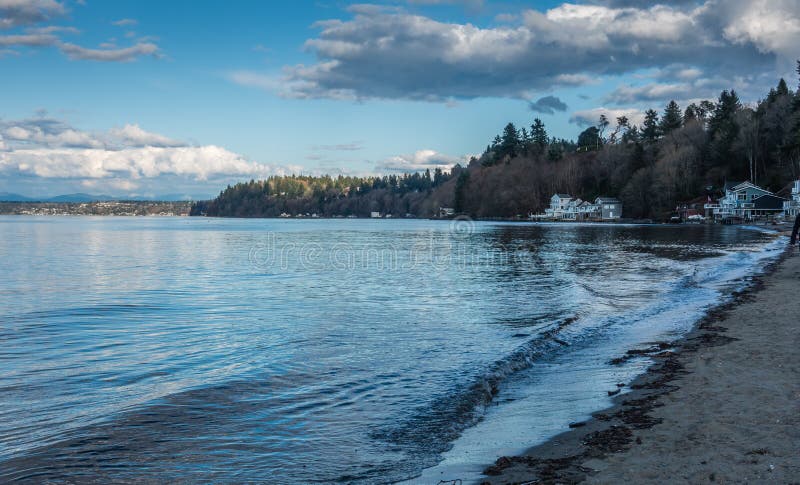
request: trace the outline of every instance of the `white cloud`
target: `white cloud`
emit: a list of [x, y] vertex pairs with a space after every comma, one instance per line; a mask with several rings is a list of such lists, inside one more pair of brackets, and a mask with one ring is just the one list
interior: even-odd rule
[[710, 3], [712, 8], [720, 8], [726, 15], [727, 23], [723, 30], [723, 34], [726, 39], [737, 44], [754, 44], [761, 53], [776, 53], [790, 60], [797, 56], [800, 43], [800, 6], [796, 0], [739, 0], [723, 4], [717, 0]]
[[566, 3], [546, 11], [527, 10], [520, 12], [521, 24], [484, 28], [468, 23], [443, 22], [397, 8], [372, 5], [349, 7], [352, 19], [318, 21], [319, 35], [305, 42], [305, 48], [317, 57], [316, 63], [287, 66], [282, 77], [241, 70], [230, 77], [236, 83], [273, 91], [283, 96], [299, 98], [364, 99], [374, 98], [443, 101], [481, 97], [528, 98], [558, 87], [592, 84], [604, 77], [623, 75], [667, 65], [683, 65], [680, 81], [689, 81], [703, 72], [713, 72], [722, 77], [741, 75], [740, 65], [749, 66], [745, 76], [776, 70], [775, 57], [800, 45], [797, 0], [707, 0], [703, 3], [686, 1], [656, 3], [632, 0], [615, 0], [592, 5]]
[[145, 146], [164, 147], [186, 146], [183, 142], [169, 138], [159, 134], [145, 131], [135, 124], [128, 124], [121, 128], [113, 129], [110, 131], [111, 135], [120, 139], [125, 145], [139, 147]]
[[[71, 60], [88, 60], [106, 62], [128, 62], [143, 56], [151, 55], [156, 57], [160, 55], [158, 46], [147, 37], [139, 37], [136, 44], [126, 47], [118, 47], [103, 43], [100, 49], [87, 48], [73, 43], [65, 42], [60, 38], [61, 34], [77, 34], [81, 32], [75, 27], [54, 25], [33, 26], [67, 13], [63, 3], [53, 0], [0, 0], [0, 29], [16, 29], [26, 26], [31, 26], [6, 35], [0, 35], [0, 48], [29, 47], [35, 48], [56, 47]], [[122, 19], [112, 23], [121, 26], [135, 25], [136, 21], [132, 19]], [[0, 57], [21, 53], [13, 49], [0, 49]], [[131, 37], [135, 37], [136, 33], [129, 33]]]
[[66, 14], [66, 10], [63, 3], [52, 0], [0, 0], [0, 29], [7, 29], [22, 25], [28, 25], [37, 23]]
[[239, 175], [249, 177], [264, 177], [276, 172], [277, 167], [250, 162], [239, 155], [217, 146], [210, 145], [195, 147], [176, 147], [172, 148], [156, 147], [127, 148], [120, 150], [94, 149], [72, 149], [60, 148], [22, 149], [0, 153], [0, 170], [10, 170], [45, 178], [117, 178], [124, 176], [131, 179], [154, 178], [164, 175], [176, 175], [199, 180], [207, 180], [210, 176], [223, 175]]
[[128, 18], [124, 18], [119, 20], [112, 22], [113, 25], [118, 26], [134, 26], [138, 24], [138, 21], [134, 19]]
[[600, 119], [601, 115], [605, 115], [613, 125], [617, 118], [623, 116], [627, 117], [631, 125], [637, 125], [641, 126], [644, 120], [644, 113], [640, 110], [632, 108], [620, 109], [612, 109], [601, 107], [592, 109], [574, 112], [570, 118], [570, 122], [584, 127], [597, 125]]
[[694, 91], [694, 87], [686, 83], [673, 83], [669, 84], [655, 83], [651, 83], [641, 86], [620, 86], [607, 96], [607, 100], [616, 104], [628, 104], [641, 101], [659, 101], [671, 99], [685, 99], [691, 96]]
[[444, 170], [448, 170], [457, 163], [464, 164], [468, 158], [466, 156], [458, 157], [451, 156], [429, 149], [423, 149], [409, 155], [402, 155], [391, 157], [378, 163], [375, 168], [384, 171], [417, 172], [427, 169], [431, 169], [440, 168]]
[[19, 46], [40, 47], [53, 45], [57, 43], [58, 39], [53, 35], [44, 33], [38, 34], [30, 34], [8, 35], [0, 36], [0, 46], [8, 47], [15, 46]]
[[149, 55], [157, 55], [160, 49], [156, 44], [148, 42], [141, 42], [129, 47], [113, 49], [94, 49], [86, 48], [70, 43], [60, 43], [58, 48], [72, 60], [90, 60], [104, 62], [126, 62], [134, 60], [139, 57]]
[[20, 175], [51, 179], [74, 179], [97, 180], [86, 184], [128, 190], [141, 186], [143, 180], [153, 180], [167, 176], [185, 180], [202, 181], [222, 177], [260, 178], [275, 174], [284, 174], [299, 170], [299, 167], [264, 164], [248, 160], [241, 155], [215, 145], [192, 146], [163, 135], [146, 131], [134, 123], [103, 133], [91, 133], [78, 130], [59, 120], [44, 118], [34, 118], [25, 120], [0, 121], [0, 172], [5, 178]]

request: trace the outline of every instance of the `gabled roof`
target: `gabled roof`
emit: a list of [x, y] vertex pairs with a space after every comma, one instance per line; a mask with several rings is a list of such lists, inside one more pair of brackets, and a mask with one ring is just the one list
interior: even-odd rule
[[732, 189], [737, 186], [742, 184], [746, 182], [730, 182], [726, 181], [723, 188], [723, 191], [727, 191]]
[[571, 199], [572, 197], [572, 196], [568, 194], [558, 193], [553, 196], [554, 197], [558, 197], [562, 199]]
[[600, 203], [612, 204], [616, 204], [621, 202], [616, 198], [612, 197], [605, 197], [601, 196], [596, 198], [596, 201]]
[[766, 194], [771, 194], [773, 193], [756, 185], [749, 182], [743, 182], [736, 185], [731, 188], [727, 189], [735, 192], [747, 189], [755, 189], [762, 192]]

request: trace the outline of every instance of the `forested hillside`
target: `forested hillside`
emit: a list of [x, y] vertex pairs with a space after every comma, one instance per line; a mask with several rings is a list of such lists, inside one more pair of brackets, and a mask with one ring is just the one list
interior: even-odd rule
[[717, 100], [691, 104], [683, 108], [673, 101], [660, 111], [648, 110], [642, 126], [636, 126], [623, 116], [612, 121], [602, 116], [597, 125], [582, 131], [575, 142], [549, 137], [542, 121], [536, 118], [531, 126], [519, 129], [511, 123], [488, 145], [480, 158], [473, 158], [467, 167], [455, 166], [450, 173], [432, 172], [374, 177], [286, 176], [242, 183], [225, 189], [215, 200], [196, 203], [191, 213], [213, 216], [262, 217], [316, 213], [322, 216], [367, 216], [373, 211], [400, 216], [432, 217], [442, 205], [474, 217], [513, 217], [543, 210], [553, 192], [566, 192], [588, 199], [599, 195], [618, 196], [625, 204], [625, 217], [664, 219], [678, 203], [708, 195], [716, 196], [725, 182], [749, 180], [777, 192], [800, 175], [800, 90], [791, 89], [782, 78], [761, 101], [751, 106], [743, 105], [735, 90], [721, 92]]

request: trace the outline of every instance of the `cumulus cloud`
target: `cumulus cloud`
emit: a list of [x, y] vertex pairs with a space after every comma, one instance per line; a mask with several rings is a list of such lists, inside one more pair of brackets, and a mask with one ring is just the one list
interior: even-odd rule
[[120, 139], [122, 143], [128, 146], [142, 147], [146, 146], [159, 147], [170, 147], [185, 146], [183, 142], [169, 138], [159, 134], [145, 131], [135, 124], [128, 124], [121, 128], [117, 128], [110, 131], [111, 135]]
[[298, 169], [251, 161], [236, 153], [216, 145], [195, 146], [155, 133], [149, 132], [134, 124], [100, 133], [93, 133], [79, 130], [60, 120], [45, 118], [0, 121], [0, 174], [6, 179], [20, 176], [44, 179], [66, 179], [82, 181], [84, 186], [100, 186], [128, 190], [142, 185], [144, 181], [150, 181], [165, 177], [172, 177], [185, 181], [202, 181], [222, 177], [264, 177], [274, 174], [285, 174]]
[[570, 118], [570, 122], [583, 127], [593, 126], [597, 125], [602, 115], [605, 115], [613, 124], [617, 118], [623, 116], [627, 117], [631, 125], [641, 125], [644, 120], [644, 113], [640, 110], [632, 108], [620, 109], [611, 109], [601, 107], [593, 109], [578, 111], [572, 114]]
[[369, 99], [374, 98], [440, 101], [481, 97], [504, 97], [530, 99], [531, 94], [556, 87], [575, 86], [596, 82], [598, 78], [678, 64], [727, 77], [742, 74], [738, 67], [745, 65], [752, 71], [775, 71], [777, 58], [789, 55], [800, 43], [797, 36], [800, 14], [795, 0], [707, 0], [703, 2], [598, 2], [594, 4], [564, 4], [546, 11], [524, 10], [519, 24], [484, 28], [468, 23], [444, 22], [398, 9], [375, 6], [350, 8], [351, 19], [318, 21], [319, 35], [305, 42], [305, 48], [318, 58], [315, 63], [287, 66], [282, 77], [245, 73], [233, 79], [238, 83], [276, 91], [285, 96], [303, 98]]
[[55, 147], [86, 148], [95, 148], [104, 146], [104, 142], [89, 133], [77, 130], [58, 120], [43, 118], [14, 121], [0, 121], [0, 133], [7, 142], [17, 147], [33, 146], [50, 148]]
[[546, 114], [555, 114], [556, 111], [562, 112], [567, 110], [568, 106], [560, 98], [553, 96], [545, 96], [534, 102], [529, 102], [529, 109], [534, 112]]
[[23, 25], [29, 25], [39, 23], [66, 14], [66, 9], [62, 3], [54, 0], [0, 0], [0, 29], [7, 29]]
[[458, 163], [464, 164], [468, 158], [464, 156], [460, 157], [454, 157], [429, 149], [424, 149], [409, 155], [401, 155], [388, 158], [376, 164], [376, 168], [381, 171], [412, 172], [418, 172], [427, 169], [431, 169], [440, 168], [444, 170], [448, 170]]
[[248, 161], [239, 155], [217, 146], [209, 145], [196, 147], [191, 146], [170, 148], [158, 147], [149, 147], [127, 148], [119, 150], [97, 149], [67, 149], [63, 148], [47, 149], [37, 148], [16, 150], [0, 153], [0, 170], [5, 169], [33, 175], [44, 178], [106, 178], [124, 176], [132, 179], [153, 178], [168, 174], [188, 177], [198, 180], [205, 180], [212, 175], [239, 175], [247, 177], [264, 177], [276, 172], [274, 167]]
[[739, 8], [734, 11], [728, 11], [729, 20], [723, 29], [723, 34], [726, 39], [738, 45], [754, 45], [760, 52], [765, 54], [776, 53], [785, 58], [792, 58], [797, 55], [800, 44], [800, 7], [796, 0], [748, 0], [744, 2], [738, 2]]

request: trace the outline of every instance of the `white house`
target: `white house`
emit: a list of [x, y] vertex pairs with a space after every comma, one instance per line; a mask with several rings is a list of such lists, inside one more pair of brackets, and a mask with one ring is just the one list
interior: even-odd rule
[[705, 209], [710, 210], [715, 220], [720, 221], [736, 219], [743, 220], [752, 220], [781, 213], [784, 209], [783, 199], [776, 196], [771, 192], [748, 182], [740, 183], [726, 183], [725, 188], [725, 195], [716, 203], [705, 204]]
[[539, 218], [554, 220], [577, 221], [615, 221], [620, 219], [622, 214], [622, 204], [619, 200], [609, 197], [598, 197], [593, 203], [565, 194], [554, 194], [551, 198], [550, 207], [546, 208], [544, 216]]
[[558, 220], [563, 219], [569, 205], [573, 198], [571, 195], [565, 194], [554, 194], [550, 200], [550, 207], [545, 209], [545, 214], [546, 218]]
[[800, 214], [800, 180], [796, 180], [793, 184], [791, 192], [791, 200], [784, 201], [784, 211], [787, 217], [793, 218]]

